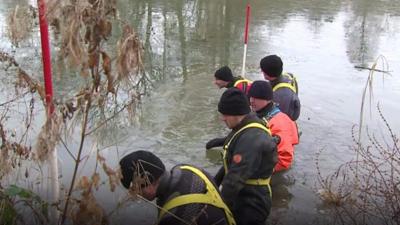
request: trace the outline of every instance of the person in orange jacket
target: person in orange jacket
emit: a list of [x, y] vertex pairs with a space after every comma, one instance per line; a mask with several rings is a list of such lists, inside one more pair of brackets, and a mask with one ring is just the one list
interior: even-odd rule
[[270, 83], [266, 81], [259, 80], [253, 82], [252, 86], [249, 92], [250, 102], [253, 111], [257, 113], [258, 117], [264, 119], [271, 131], [272, 135], [280, 139], [278, 146], [278, 162], [274, 169], [274, 173], [285, 170], [289, 169], [292, 163], [294, 155], [294, 145], [299, 143], [297, 128], [295, 122], [290, 119], [286, 114], [280, 111], [276, 104], [272, 101], [273, 97], [273, 92], [272, 87]]

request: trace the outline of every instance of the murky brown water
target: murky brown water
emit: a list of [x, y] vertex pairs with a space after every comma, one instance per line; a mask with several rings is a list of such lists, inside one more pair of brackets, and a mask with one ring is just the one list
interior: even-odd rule
[[[263, 79], [258, 67], [259, 60], [267, 54], [279, 54], [284, 62], [284, 69], [297, 75], [303, 109], [298, 123], [302, 132], [301, 143], [297, 146], [294, 167], [282, 176], [282, 185], [275, 187], [272, 221], [284, 224], [306, 224], [325, 217], [323, 205], [316, 194], [316, 182], [317, 170], [315, 164], [316, 153], [323, 148], [320, 160], [322, 173], [328, 174], [340, 164], [355, 157], [349, 149], [351, 145], [351, 127], [358, 122], [362, 93], [369, 71], [356, 69], [355, 66], [370, 66], [380, 54], [386, 57], [392, 75], [383, 79], [375, 79], [375, 85], [373, 111], [378, 100], [395, 133], [399, 131], [400, 121], [396, 119], [400, 108], [397, 102], [400, 98], [400, 81], [398, 77], [400, 69], [400, 1], [357, 0], [353, 1], [332, 0], [304, 0], [262, 1], [250, 1], [252, 9], [247, 60], [247, 76], [251, 79]], [[221, 65], [229, 65], [236, 74], [240, 73], [243, 54], [243, 40], [245, 1], [235, 0], [182, 1], [143, 0], [137, 1], [120, 0], [120, 16], [134, 23], [144, 42], [147, 72], [153, 79], [158, 80], [150, 96], [144, 99], [138, 124], [119, 132], [116, 140], [120, 154], [137, 149], [150, 149], [159, 155], [169, 167], [178, 163], [189, 163], [201, 166], [214, 173], [220, 165], [217, 153], [206, 153], [204, 146], [209, 139], [228, 133], [223, 123], [219, 121], [216, 107], [221, 91], [212, 85], [214, 71]], [[28, 1], [0, 0], [0, 23], [2, 32], [5, 13], [17, 3], [21, 4]], [[151, 221], [143, 217], [154, 216], [154, 210], [148, 206], [139, 210], [146, 216], [132, 218], [132, 224], [145, 224]], [[62, 93], [73, 87], [73, 83], [61, 77], [58, 81]], [[5, 36], [0, 35], [0, 49], [10, 50], [10, 46]], [[104, 151], [110, 160], [117, 160], [114, 147]], [[20, 53], [20, 58], [36, 56], [37, 52], [32, 50]], [[70, 170], [69, 165], [65, 162], [62, 167], [66, 178]], [[370, 128], [379, 132], [381, 128], [371, 121]], [[115, 196], [103, 200], [108, 204], [114, 204]], [[138, 210], [142, 206], [131, 206], [130, 210]], [[32, 45], [38, 47], [37, 43], [29, 43], [27, 49]], [[38, 71], [39, 65], [30, 69]]]

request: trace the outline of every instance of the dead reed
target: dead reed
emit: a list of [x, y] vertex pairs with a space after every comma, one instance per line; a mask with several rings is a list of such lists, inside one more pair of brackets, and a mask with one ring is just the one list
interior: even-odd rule
[[7, 35], [11, 42], [14, 46], [18, 47], [20, 42], [27, 39], [31, 33], [32, 30], [35, 24], [35, 20], [37, 16], [36, 9], [30, 6], [28, 7], [21, 7], [17, 5], [14, 10], [9, 13], [6, 19], [7, 29]]
[[[136, 105], [146, 89], [147, 81], [141, 57], [143, 49], [139, 39], [134, 30], [128, 23], [121, 21], [117, 18], [116, 0], [69, 0], [65, 1], [55, 0], [46, 1], [48, 10], [46, 14], [49, 23], [53, 25], [53, 31], [59, 34], [60, 38], [56, 44], [60, 47], [59, 55], [62, 62], [78, 71], [85, 79], [90, 81], [68, 99], [52, 99], [55, 110], [53, 114], [47, 117], [35, 139], [32, 143], [11, 141], [5, 119], [0, 119], [0, 135], [2, 140], [0, 164], [2, 165], [0, 179], [17, 167], [19, 160], [23, 159], [30, 160], [37, 159], [42, 162], [46, 162], [50, 153], [62, 142], [73, 161], [73, 174], [65, 196], [60, 196], [61, 201], [51, 207], [57, 208], [61, 215], [58, 223], [63, 224], [69, 221], [75, 224], [108, 224], [107, 216], [101, 206], [97, 203], [94, 193], [97, 189], [100, 182], [99, 173], [97, 166], [90, 179], [86, 176], [78, 177], [78, 171], [83, 160], [93, 155], [85, 155], [86, 142], [88, 138], [95, 138], [96, 132], [109, 123], [120, 114], [134, 116]], [[44, 88], [34, 75], [30, 75], [21, 68], [14, 57], [4, 52], [0, 52], [0, 65], [5, 65], [6, 69], [12, 67], [16, 69], [16, 83], [15, 87], [18, 93], [29, 93], [38, 96], [46, 109]], [[9, 38], [15, 46], [27, 37], [36, 24], [36, 9], [29, 7], [27, 11], [17, 7], [9, 16], [8, 23]], [[105, 159], [97, 152], [97, 160], [108, 180], [110, 190], [114, 191], [119, 184], [120, 176], [118, 172], [107, 165]], [[2, 118], [7, 118], [11, 116], [8, 110], [19, 97], [16, 92], [15, 98], [1, 104]], [[80, 130], [78, 149], [68, 149], [68, 143], [70, 134]], [[114, 26], [121, 26], [123, 31], [117, 43], [110, 43], [110, 38], [113, 34]], [[32, 132], [32, 128], [28, 125], [24, 133]], [[29, 121], [37, 114], [31, 112]], [[108, 49], [118, 49], [115, 54]], [[22, 137], [17, 137], [23, 140], [27, 140]], [[74, 184], [79, 180], [79, 185]]]
[[[360, 116], [360, 123], [357, 130], [355, 125], [352, 130], [353, 145], [352, 150], [355, 155], [355, 159], [339, 166], [333, 174], [327, 176], [320, 174], [319, 156], [318, 152], [316, 162], [318, 173], [320, 192], [320, 196], [323, 202], [330, 205], [333, 217], [332, 220], [333, 224], [400, 224], [400, 161], [399, 140], [397, 135], [384, 115], [378, 103], [377, 110], [379, 118], [385, 129], [380, 131], [383, 133], [379, 138], [374, 132], [369, 130], [367, 126], [364, 126], [364, 107], [368, 97], [370, 106], [372, 104], [373, 92], [373, 82], [374, 72], [378, 62], [375, 62], [368, 77], [363, 93]], [[377, 61], [382, 59], [384, 66], [388, 65], [383, 57], [379, 57]]]

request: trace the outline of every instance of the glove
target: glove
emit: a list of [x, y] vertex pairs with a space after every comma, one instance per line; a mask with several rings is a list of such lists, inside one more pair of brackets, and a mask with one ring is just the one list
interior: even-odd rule
[[225, 141], [226, 137], [222, 137], [224, 138], [215, 138], [211, 140], [206, 143], [206, 149], [208, 150], [215, 147], [223, 146], [223, 145]]
[[275, 145], [279, 145], [279, 144], [281, 140], [280, 136], [276, 135], [272, 135], [272, 137], [273, 141], [277, 144]]

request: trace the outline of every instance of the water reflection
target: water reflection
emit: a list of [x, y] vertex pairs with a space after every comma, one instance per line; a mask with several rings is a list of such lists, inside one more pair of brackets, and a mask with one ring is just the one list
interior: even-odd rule
[[[122, 9], [121, 14], [131, 19], [143, 37], [148, 71], [154, 78], [165, 77], [165, 74], [170, 74], [166, 67], [173, 67], [186, 81], [188, 66], [200, 61], [206, 61], [210, 68], [215, 68], [221, 65], [229, 64], [240, 65], [243, 36], [244, 13], [245, 3], [237, 0], [231, 1], [193, 1], [189, 3], [179, 0], [167, 3], [152, 0], [129, 3], [137, 10], [127, 9]], [[277, 38], [284, 27], [294, 18], [304, 17], [312, 30], [317, 36], [322, 31], [320, 30], [325, 23], [335, 22], [337, 15], [345, 9], [351, 7], [351, 15], [347, 16], [345, 27], [346, 31], [347, 52], [352, 63], [359, 64], [368, 63], [377, 56], [376, 50], [379, 49], [379, 36], [374, 34], [382, 32], [381, 22], [387, 19], [382, 13], [394, 13], [399, 4], [375, 1], [354, 1], [350, 4], [341, 0], [331, 1], [303, 1], [299, 2], [286, 0], [267, 4], [263, 1], [252, 1], [253, 10], [250, 31], [250, 42], [260, 42], [264, 43], [259, 50], [266, 52], [271, 51], [267, 40], [259, 40], [258, 33], [267, 32], [262, 38]], [[256, 56], [250, 48], [249, 52], [250, 64], [257, 65], [260, 55]], [[292, 34], [294, 38], [297, 34], [294, 30]], [[125, 0], [120, 4], [128, 4]], [[200, 58], [207, 55], [207, 59]], [[374, 11], [370, 9], [381, 9]], [[367, 18], [368, 14], [373, 14]]]
[[349, 16], [348, 20], [345, 25], [346, 29], [347, 42], [347, 46], [350, 51], [348, 51], [350, 61], [357, 64], [358, 63], [364, 66], [365, 64], [372, 60], [376, 55], [377, 45], [380, 37], [374, 34], [378, 33], [381, 28], [381, 24], [383, 19], [384, 19], [382, 15], [376, 15], [375, 12], [369, 12], [368, 7], [374, 7], [374, 1], [354, 1], [352, 15]]
[[273, 192], [273, 197], [272, 199], [273, 203], [273, 207], [278, 208], [286, 208], [286, 210], [289, 206], [290, 200], [291, 200], [293, 196], [290, 192], [289, 187], [294, 184], [295, 181], [293, 177], [289, 175], [286, 171], [282, 171], [284, 172], [277, 173], [272, 176], [271, 183], [271, 188]]

